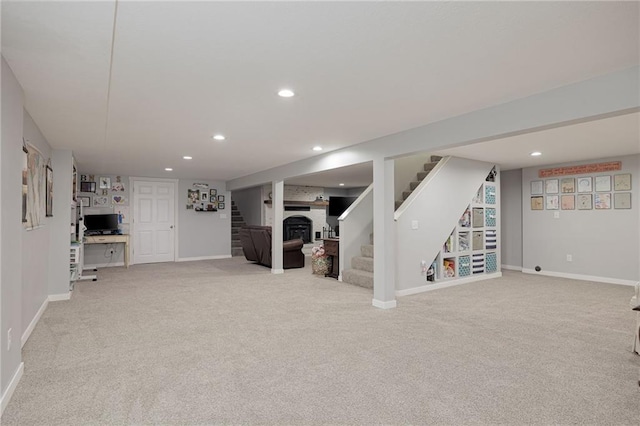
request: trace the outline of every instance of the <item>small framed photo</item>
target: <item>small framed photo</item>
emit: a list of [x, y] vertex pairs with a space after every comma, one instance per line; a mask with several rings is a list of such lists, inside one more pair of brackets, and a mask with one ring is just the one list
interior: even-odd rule
[[593, 208], [592, 205], [592, 194], [579, 194], [577, 197], [577, 209], [580, 210], [590, 210]]
[[201, 194], [201, 199], [199, 199], [203, 202], [207, 202], [209, 201], [209, 197], [206, 191], [202, 191]]
[[534, 210], [544, 210], [543, 197], [541, 196], [534, 196], [532, 197], [531, 198], [531, 209]]
[[631, 174], [622, 174], [618, 175], [614, 175], [614, 190], [617, 191], [630, 191], [631, 189]]
[[564, 210], [574, 210], [575, 208], [575, 196], [573, 195], [562, 195], [561, 198], [561, 209]]
[[561, 179], [561, 192], [564, 193], [574, 193], [575, 191], [575, 179], [573, 178], [565, 178]]
[[559, 208], [559, 196], [557, 195], [549, 195], [551, 196], [546, 196], [546, 210], [558, 210]]
[[109, 177], [100, 177], [99, 180], [99, 188], [102, 189], [110, 189], [111, 185], [111, 181]]
[[225, 203], [223, 202], [218, 202], [218, 209], [223, 210], [221, 209], [225, 209]]
[[96, 191], [96, 183], [94, 182], [80, 182], [80, 192], [90, 192], [95, 193]]
[[220, 202], [225, 202], [225, 196], [223, 195], [218, 195], [217, 197], [217, 201]]
[[596, 193], [595, 196], [595, 209], [610, 209], [611, 207], [611, 194], [609, 193]]
[[592, 192], [592, 182], [591, 177], [581, 177], [577, 179], [578, 194], [579, 193], [587, 193]]
[[611, 176], [607, 175], [603, 176], [596, 176], [595, 179], [595, 191], [598, 192], [606, 192], [611, 191]]
[[550, 194], [557, 194], [559, 191], [559, 183], [558, 179], [550, 179], [545, 181], [545, 193]]
[[79, 204], [83, 207], [91, 207], [91, 197], [89, 196], [79, 196], [77, 197]]
[[543, 193], [543, 181], [531, 181], [531, 195], [542, 195]]
[[620, 192], [622, 193], [614, 193], [614, 208], [617, 209], [631, 209], [631, 193], [629, 192], [624, 193]]
[[[210, 189], [209, 192], [211, 198], [213, 198], [217, 196], [217, 189]], [[213, 199], [212, 201], [214, 201]]]

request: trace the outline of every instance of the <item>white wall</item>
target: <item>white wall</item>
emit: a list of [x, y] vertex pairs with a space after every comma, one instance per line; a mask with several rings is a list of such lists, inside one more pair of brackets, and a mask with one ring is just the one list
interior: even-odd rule
[[[42, 226], [36, 229], [30, 230], [22, 229], [22, 324], [21, 335], [25, 332], [43, 304], [48, 297], [49, 264], [50, 258], [49, 253], [50, 237], [53, 221], [51, 217], [42, 217]], [[23, 132], [24, 137], [28, 142], [40, 151], [45, 161], [51, 158], [52, 149], [29, 114], [24, 110]]]
[[[21, 222], [22, 210], [21, 192], [22, 184], [22, 145], [24, 112], [23, 108], [24, 98], [22, 89], [9, 66], [2, 57], [1, 64], [1, 117], [2, 121], [0, 153], [0, 192], [2, 200], [0, 221], [1, 245], [0, 254], [0, 384], [3, 406], [6, 402], [5, 395], [11, 381], [19, 370], [21, 363], [21, 347], [20, 343], [22, 326], [21, 308], [22, 304], [22, 235], [23, 227]], [[12, 349], [7, 350], [7, 332], [12, 328]]]
[[500, 210], [502, 219], [501, 224], [501, 245], [502, 267], [505, 268], [513, 267], [517, 269], [522, 267], [522, 252], [523, 248], [522, 235], [522, 169], [503, 171], [500, 175], [500, 185], [501, 203]]
[[[180, 179], [178, 186], [178, 224], [179, 256], [180, 260], [200, 258], [231, 257], [231, 193], [226, 190], [225, 183], [220, 181], [194, 180]], [[207, 183], [210, 189], [217, 189], [217, 195], [225, 195], [225, 209], [214, 212], [199, 212], [192, 209], [186, 210], [187, 196], [187, 189], [193, 189], [193, 183]]]
[[[634, 155], [573, 163], [553, 164], [548, 166], [522, 169], [523, 254], [523, 267], [528, 270], [533, 270], [538, 264], [544, 273], [571, 274], [577, 276], [600, 278], [605, 281], [639, 281], [638, 260], [640, 256], [640, 232], [638, 207], [640, 200], [640, 155]], [[601, 210], [557, 210], [560, 218], [554, 218], [554, 211], [544, 210], [530, 210], [530, 182], [534, 180], [545, 180], [538, 178], [538, 170], [544, 168], [570, 166], [611, 161], [622, 161], [622, 171], [587, 174], [583, 176], [613, 175], [623, 173], [632, 173], [632, 209], [624, 210], [617, 209]], [[573, 262], [566, 261], [567, 253], [572, 255]], [[576, 178], [583, 175], [569, 176]]]
[[397, 201], [402, 201], [402, 192], [410, 190], [410, 183], [417, 180], [417, 173], [423, 171], [424, 171], [424, 164], [430, 162], [430, 154], [423, 153], [394, 159], [394, 199]]
[[232, 196], [244, 220], [247, 225], [261, 225], [263, 222], [262, 216], [264, 203], [263, 202], [263, 190], [261, 186], [249, 188], [243, 190], [233, 191]]

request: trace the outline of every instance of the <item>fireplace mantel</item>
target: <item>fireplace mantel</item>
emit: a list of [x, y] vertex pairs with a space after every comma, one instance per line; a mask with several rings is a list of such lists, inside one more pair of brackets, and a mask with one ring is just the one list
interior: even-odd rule
[[[329, 205], [329, 201], [306, 201], [288, 200], [284, 200], [284, 205], [301, 206], [321, 207], [325, 207]], [[272, 200], [264, 200], [264, 204], [271, 205], [272, 205]]]

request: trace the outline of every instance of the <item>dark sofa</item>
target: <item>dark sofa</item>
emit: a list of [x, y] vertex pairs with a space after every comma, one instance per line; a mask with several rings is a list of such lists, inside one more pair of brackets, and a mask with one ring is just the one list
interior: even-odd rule
[[[272, 267], [272, 235], [270, 226], [253, 226], [249, 225], [241, 228], [239, 234], [242, 247], [245, 256], [247, 260], [256, 262], [267, 267]], [[305, 264], [305, 258], [302, 249], [304, 243], [302, 239], [295, 239], [283, 242], [283, 269], [302, 268]]]

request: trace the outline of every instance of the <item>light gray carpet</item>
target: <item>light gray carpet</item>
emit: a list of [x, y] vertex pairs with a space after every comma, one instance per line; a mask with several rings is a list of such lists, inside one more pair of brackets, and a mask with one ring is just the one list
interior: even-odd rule
[[630, 287], [540, 277], [506, 272], [505, 277], [401, 298], [396, 309], [384, 311], [371, 307], [372, 291], [312, 275], [309, 267], [272, 276], [268, 269], [237, 259], [111, 268], [98, 271], [99, 282], [79, 282], [71, 301], [50, 303], [23, 351], [26, 371], [2, 419], [2, 425], [173, 424], [290, 424], [637, 424], [640, 418], [639, 357], [630, 352], [634, 317], [627, 304], [634, 290]]

